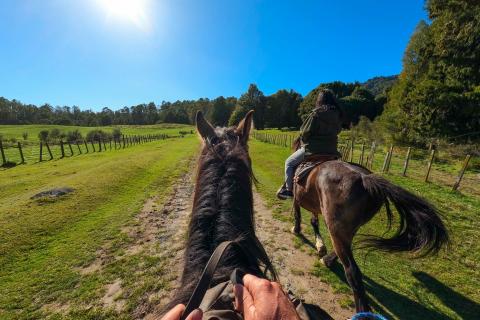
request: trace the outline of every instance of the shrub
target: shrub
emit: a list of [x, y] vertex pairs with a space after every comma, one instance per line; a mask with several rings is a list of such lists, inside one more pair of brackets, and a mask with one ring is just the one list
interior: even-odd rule
[[56, 140], [61, 138], [61, 132], [58, 128], [55, 128], [51, 129], [49, 133], [49, 137], [50, 139], [55, 141]]
[[48, 140], [49, 136], [49, 131], [47, 130], [41, 130], [38, 135], [39, 140], [43, 142], [46, 142]]
[[82, 140], [83, 137], [81, 133], [78, 129], [74, 129], [76, 130], [70, 131], [68, 132], [66, 136], [67, 136], [67, 141], [70, 142], [75, 142], [81, 140]]
[[28, 132], [23, 132], [22, 134], [23, 140], [27, 140], [28, 138]]
[[94, 129], [94, 130], [89, 131], [86, 136], [87, 140], [92, 141], [106, 140], [111, 138], [112, 135], [111, 134], [98, 129]]
[[122, 136], [122, 133], [120, 129], [118, 128], [114, 128], [112, 132], [112, 135], [115, 140], [119, 140]]

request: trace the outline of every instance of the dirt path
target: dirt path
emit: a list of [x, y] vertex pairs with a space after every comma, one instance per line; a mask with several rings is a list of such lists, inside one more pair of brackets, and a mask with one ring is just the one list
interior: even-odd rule
[[[335, 319], [347, 319], [352, 313], [351, 309], [342, 308], [339, 302], [345, 295], [335, 294], [330, 286], [320, 281], [320, 279], [310, 274], [313, 264], [317, 258], [304, 250], [300, 250], [294, 246], [294, 237], [288, 230], [290, 226], [273, 218], [271, 210], [266, 207], [265, 203], [259, 194], [255, 192], [254, 197], [255, 210], [258, 236], [265, 247], [280, 276], [280, 281], [287, 290], [291, 290], [299, 297], [310, 303], [317, 304]], [[181, 178], [161, 209], [156, 208], [155, 199], [149, 199], [138, 217], [142, 232], [137, 242], [128, 249], [134, 251], [140, 250], [137, 245], [142, 247], [156, 241], [163, 243], [163, 248], [169, 248], [164, 254], [167, 258], [166, 270], [171, 270], [167, 280], [168, 284], [165, 290], [148, 297], [147, 301], [161, 301], [155, 309], [146, 302], [145, 306], [139, 305], [135, 313], [135, 318], [156, 319], [160, 309], [170, 298], [180, 279], [187, 226], [193, 200], [193, 183], [191, 173]]]
[[281, 221], [274, 219], [272, 211], [268, 209], [264, 201], [259, 194], [254, 192], [254, 203], [257, 235], [264, 246], [276, 269], [279, 274], [280, 282], [284, 288], [291, 291], [298, 297], [304, 299], [307, 303], [316, 304], [328, 313], [332, 318], [340, 320], [344, 319], [348, 319], [354, 314], [354, 310], [341, 307], [340, 301], [345, 300], [346, 296], [342, 294], [336, 294], [329, 285], [321, 281], [318, 277], [311, 275], [310, 272], [314, 264], [318, 259], [316, 255], [308, 251], [295, 248], [294, 241], [295, 236], [290, 232], [291, 226]]

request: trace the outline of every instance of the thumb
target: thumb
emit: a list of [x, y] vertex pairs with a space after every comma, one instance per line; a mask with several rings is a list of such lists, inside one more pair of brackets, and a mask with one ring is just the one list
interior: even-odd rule
[[190, 313], [186, 319], [187, 320], [202, 320], [203, 313], [201, 309], [196, 309]]
[[237, 284], [235, 284], [233, 289], [235, 298], [235, 309], [239, 312], [243, 313], [244, 315], [247, 313], [253, 313], [255, 312], [255, 308], [253, 298], [250, 293], [243, 285]]

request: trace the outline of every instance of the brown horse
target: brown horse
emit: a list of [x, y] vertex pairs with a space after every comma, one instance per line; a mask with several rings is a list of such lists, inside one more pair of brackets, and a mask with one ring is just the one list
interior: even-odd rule
[[[323, 163], [314, 168], [303, 181], [294, 185], [294, 213], [295, 223], [292, 231], [297, 234], [301, 232], [301, 217], [300, 206], [312, 213], [311, 224], [315, 233], [316, 246], [324, 264], [329, 268], [338, 256], [344, 268], [346, 278], [353, 292], [357, 312], [369, 311], [369, 306], [362, 280], [362, 275], [352, 253], [352, 242], [355, 235], [361, 226], [366, 224], [385, 204], [389, 229], [392, 222], [393, 215], [389, 203], [393, 203], [399, 216], [400, 227], [391, 238], [383, 238], [370, 236], [362, 241], [364, 247], [372, 247], [391, 252], [409, 251], [422, 256], [439, 251], [442, 246], [448, 242], [448, 233], [436, 209], [425, 200], [396, 185], [374, 174], [367, 169], [358, 165], [338, 160], [331, 160]], [[319, 231], [318, 222], [318, 214], [322, 214], [332, 241], [334, 251], [327, 256], [327, 250]], [[294, 147], [298, 147], [298, 140]]]

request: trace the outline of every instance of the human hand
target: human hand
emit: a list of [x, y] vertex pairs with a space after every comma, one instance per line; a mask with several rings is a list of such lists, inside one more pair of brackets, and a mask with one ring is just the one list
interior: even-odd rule
[[245, 320], [271, 320], [275, 319], [292, 320], [298, 320], [299, 317], [292, 303], [288, 298], [278, 283], [259, 278], [248, 274], [243, 277], [243, 286], [239, 284], [234, 286], [235, 304], [236, 310], [244, 315]]
[[[161, 320], [179, 320], [181, 316], [185, 309], [185, 305], [181, 304], [176, 305], [176, 306], [163, 316]], [[202, 320], [202, 316], [203, 314], [201, 310], [200, 309], [196, 309], [190, 313], [186, 319], [187, 320]]]

